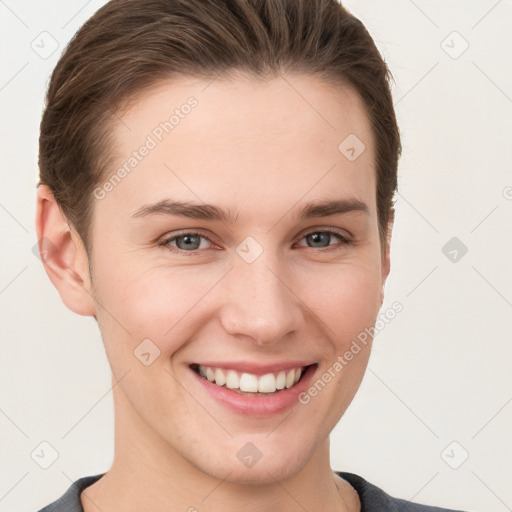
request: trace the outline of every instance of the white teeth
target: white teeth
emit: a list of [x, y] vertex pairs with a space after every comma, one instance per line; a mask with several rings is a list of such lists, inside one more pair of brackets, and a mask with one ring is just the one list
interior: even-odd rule
[[231, 389], [235, 389], [240, 387], [240, 378], [237, 373], [236, 371], [230, 370], [227, 372], [226, 379], [226, 387]]
[[286, 388], [290, 388], [294, 383], [295, 377], [295, 370], [291, 369], [293, 370], [288, 371], [286, 378]]
[[215, 381], [217, 385], [222, 386], [226, 383], [226, 379], [223, 371], [217, 368], [215, 371]]
[[246, 392], [258, 392], [258, 379], [256, 375], [246, 373], [242, 373], [240, 380], [240, 390]]
[[258, 392], [270, 393], [276, 391], [276, 379], [273, 373], [269, 373], [264, 375], [259, 378], [258, 385]]
[[286, 384], [286, 373], [283, 371], [282, 371], [278, 373], [276, 380], [276, 389], [281, 390], [285, 388]]
[[281, 371], [276, 374], [270, 373], [259, 376], [245, 372], [240, 374], [234, 370], [223, 370], [219, 368], [212, 368], [199, 365], [199, 375], [220, 386], [226, 385], [227, 388], [234, 389], [239, 389], [243, 392], [249, 392], [272, 393], [276, 391], [291, 387], [298, 382], [302, 374], [303, 368], [291, 369], [287, 371]]

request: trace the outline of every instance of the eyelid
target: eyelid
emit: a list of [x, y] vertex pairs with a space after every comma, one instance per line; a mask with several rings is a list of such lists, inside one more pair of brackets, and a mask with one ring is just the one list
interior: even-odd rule
[[169, 243], [180, 237], [185, 235], [189, 235], [198, 236], [207, 240], [213, 245], [216, 245], [209, 236], [206, 235], [200, 230], [187, 229], [176, 232], [171, 233], [173, 234], [165, 235], [157, 244], [157, 245], [170, 250], [175, 253], [182, 254], [198, 254], [204, 251], [199, 249], [191, 251], [186, 251], [173, 247], [171, 249]]
[[328, 252], [339, 250], [346, 246], [352, 245], [354, 244], [354, 240], [353, 236], [344, 233], [336, 229], [332, 228], [313, 228], [303, 233], [299, 238], [299, 242], [303, 240], [307, 236], [314, 233], [327, 233], [339, 238], [340, 241], [337, 244], [329, 245], [326, 247], [317, 249], [313, 247], [301, 246], [312, 250], [317, 253], [330, 253]]
[[[326, 252], [338, 249], [342, 246], [353, 243], [353, 236], [335, 228], [327, 227], [317, 227], [313, 226], [308, 228], [299, 235], [298, 242], [302, 241], [307, 236], [314, 233], [327, 233], [339, 237], [340, 241], [339, 244], [331, 245], [317, 250], [317, 252]], [[160, 242], [156, 245], [166, 248], [172, 252], [178, 254], [198, 255], [205, 250], [197, 250], [187, 251], [175, 248], [168, 244], [181, 236], [188, 235], [198, 236], [207, 240], [212, 244], [216, 245], [209, 236], [206, 235], [200, 230], [187, 229], [172, 233], [172, 235], [164, 236]], [[301, 246], [314, 250], [314, 247]]]
[[318, 226], [310, 226], [303, 231], [299, 236], [299, 240], [301, 240], [305, 237], [311, 234], [321, 232], [319, 233], [324, 233], [324, 232], [333, 234], [339, 237], [347, 242], [351, 242], [354, 238], [352, 234], [345, 230], [339, 228]]

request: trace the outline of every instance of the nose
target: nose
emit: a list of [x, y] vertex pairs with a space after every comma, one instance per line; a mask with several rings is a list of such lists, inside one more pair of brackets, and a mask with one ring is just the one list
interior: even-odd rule
[[227, 276], [222, 291], [223, 303], [220, 309], [221, 323], [227, 333], [238, 337], [242, 336], [250, 338], [260, 346], [269, 346], [277, 343], [295, 331], [299, 331], [304, 322], [303, 303], [297, 284], [278, 257], [270, 255], [270, 251], [264, 251], [255, 261], [249, 263], [236, 256], [233, 269]]

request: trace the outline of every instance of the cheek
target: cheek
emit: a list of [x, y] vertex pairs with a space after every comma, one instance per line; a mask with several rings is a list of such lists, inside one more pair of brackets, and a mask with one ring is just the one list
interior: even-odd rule
[[357, 334], [373, 324], [380, 308], [381, 283], [380, 276], [380, 266], [376, 263], [362, 264], [333, 265], [314, 275], [305, 276], [302, 282], [302, 295], [306, 298], [304, 302], [327, 325], [326, 329], [337, 343], [346, 343], [347, 339]]
[[125, 351], [132, 352], [146, 337], [156, 344], [163, 355], [168, 356], [180, 348], [180, 344], [192, 334], [188, 332], [192, 323], [197, 331], [197, 319], [207, 302], [205, 298], [225, 271], [218, 273], [213, 270], [199, 274], [193, 267], [157, 268], [146, 270], [116, 266], [115, 270], [98, 278], [102, 285], [98, 292], [98, 299], [104, 306], [100, 325], [105, 338], [116, 344], [115, 351], [120, 351], [123, 345]]

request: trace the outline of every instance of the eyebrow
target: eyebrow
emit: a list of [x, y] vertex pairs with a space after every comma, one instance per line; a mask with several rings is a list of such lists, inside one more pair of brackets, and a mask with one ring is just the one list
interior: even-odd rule
[[[167, 199], [165, 199], [156, 203], [143, 206], [135, 211], [132, 215], [133, 218], [145, 217], [152, 215], [165, 215], [180, 216], [195, 219], [214, 221], [218, 221], [228, 224], [235, 224], [238, 217], [238, 212], [235, 216], [230, 210], [226, 211], [214, 205], [206, 204], [198, 204]], [[294, 216], [301, 220], [338, 215], [346, 214], [350, 212], [362, 212], [369, 216], [370, 212], [367, 204], [355, 198], [347, 198], [345, 199], [319, 201], [306, 203]]]

